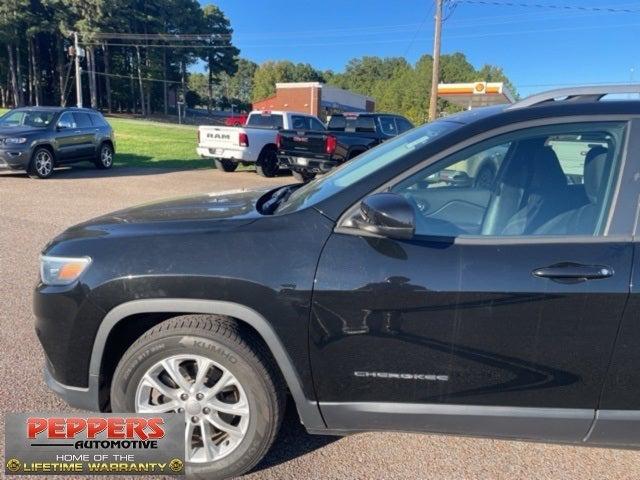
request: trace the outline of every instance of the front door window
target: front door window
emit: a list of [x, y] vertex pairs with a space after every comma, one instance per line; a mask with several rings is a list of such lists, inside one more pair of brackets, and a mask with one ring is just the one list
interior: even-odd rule
[[456, 237], [466, 235], [509, 236], [536, 235], [601, 235], [604, 231], [615, 175], [624, 137], [624, 123], [580, 123], [527, 129], [483, 142], [428, 167], [396, 185], [392, 190], [405, 196], [415, 208], [418, 235]]

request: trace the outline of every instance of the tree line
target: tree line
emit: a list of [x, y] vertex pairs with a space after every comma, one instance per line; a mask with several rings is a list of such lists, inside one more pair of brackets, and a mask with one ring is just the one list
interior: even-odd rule
[[76, 103], [73, 40], [73, 32], [77, 32], [84, 55], [82, 59], [85, 104], [108, 111], [122, 111], [146, 114], [157, 112], [170, 113], [170, 98], [185, 96], [189, 68], [198, 62], [208, 71], [209, 98], [213, 98], [213, 84], [221, 73], [232, 75], [236, 72], [238, 49], [231, 44], [232, 29], [226, 16], [214, 5], [201, 6], [197, 0], [42, 0], [1, 0], [0, 5], [0, 103], [4, 106], [43, 105], [67, 105]]
[[[367, 56], [350, 60], [342, 73], [317, 69], [310, 64], [285, 61], [269, 61], [260, 65], [239, 57], [239, 51], [232, 43], [233, 30], [227, 17], [216, 5], [201, 6], [197, 0], [30, 0], [1, 0], [0, 5], [0, 103], [3, 107], [29, 105], [71, 105], [76, 104], [73, 35], [77, 31], [84, 54], [82, 61], [85, 105], [111, 112], [127, 112], [145, 115], [156, 113], [173, 114], [176, 100], [184, 100], [188, 106], [241, 111], [250, 111], [252, 102], [274, 94], [276, 82], [318, 81], [374, 97], [378, 110], [403, 114], [418, 124], [425, 121], [431, 84], [432, 56], [423, 54], [414, 65], [401, 57]], [[503, 81], [512, 86], [500, 67], [488, 64], [476, 69], [462, 53], [454, 53], [441, 58], [441, 82]], [[453, 111], [457, 108], [440, 100], [440, 110]]]
[[[259, 65], [244, 59], [239, 59], [237, 71], [233, 74], [224, 73], [220, 75], [220, 80], [213, 90], [214, 102], [219, 108], [228, 109], [233, 105], [237, 111], [251, 110], [251, 102], [261, 100], [275, 93], [275, 83], [282, 82], [318, 81], [376, 98], [376, 110], [403, 114], [417, 124], [425, 122], [427, 117], [433, 59], [430, 55], [422, 55], [414, 65], [401, 57], [387, 57], [367, 56], [350, 60], [342, 73], [337, 73], [329, 70], [321, 71], [306, 63], [295, 63], [288, 61], [269, 61]], [[446, 83], [483, 81], [496, 82], [505, 82], [512, 92], [517, 95], [515, 88], [501, 68], [493, 65], [485, 65], [476, 69], [461, 52], [441, 56], [441, 81]], [[189, 85], [195, 94], [193, 98], [194, 104], [207, 104], [207, 77], [203, 74], [191, 74]], [[461, 108], [439, 99], [439, 111], [454, 112]]]

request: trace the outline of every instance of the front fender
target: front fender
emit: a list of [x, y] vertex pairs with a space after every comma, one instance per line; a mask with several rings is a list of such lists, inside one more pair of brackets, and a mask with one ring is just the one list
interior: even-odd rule
[[97, 389], [104, 349], [110, 332], [120, 321], [124, 321], [132, 315], [144, 313], [159, 313], [182, 312], [231, 316], [247, 323], [255, 329], [268, 346], [282, 373], [296, 404], [302, 423], [309, 429], [319, 429], [326, 428], [319, 411], [317, 402], [306, 397], [303, 391], [301, 379], [280, 339], [266, 319], [252, 308], [233, 302], [213, 300], [173, 298], [162, 298], [160, 299], [146, 299], [130, 301], [117, 306], [108, 312], [100, 326], [93, 347], [90, 363], [90, 389]]

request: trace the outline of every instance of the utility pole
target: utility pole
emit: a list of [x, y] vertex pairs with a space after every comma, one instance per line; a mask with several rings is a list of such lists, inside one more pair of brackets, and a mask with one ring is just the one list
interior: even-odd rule
[[437, 91], [440, 75], [440, 62], [441, 40], [442, 18], [443, 0], [435, 0], [436, 4], [435, 9], [435, 31], [434, 36], [433, 59], [432, 77], [428, 117], [430, 122], [437, 118], [437, 99], [438, 95]]
[[80, 50], [78, 40], [78, 33], [74, 31], [74, 42], [75, 64], [76, 87], [77, 105], [78, 109], [83, 107], [82, 91], [81, 65], [80, 67]]

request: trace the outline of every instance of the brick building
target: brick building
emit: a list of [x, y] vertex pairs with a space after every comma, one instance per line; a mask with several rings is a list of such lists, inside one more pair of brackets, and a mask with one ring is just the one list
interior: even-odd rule
[[324, 118], [334, 113], [350, 111], [355, 112], [360, 112], [364, 111], [371, 112], [375, 110], [375, 102], [373, 98], [317, 82], [297, 82], [293, 83], [276, 83], [276, 93], [270, 97], [253, 103], [253, 108], [257, 110], [282, 110], [297, 111], [315, 115]]

